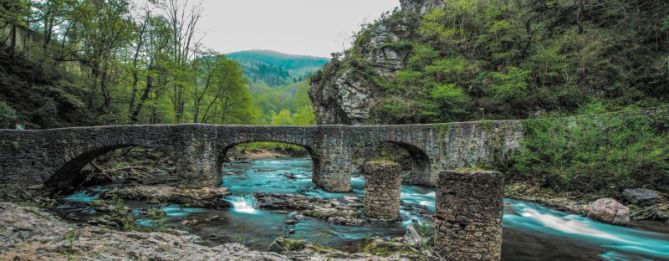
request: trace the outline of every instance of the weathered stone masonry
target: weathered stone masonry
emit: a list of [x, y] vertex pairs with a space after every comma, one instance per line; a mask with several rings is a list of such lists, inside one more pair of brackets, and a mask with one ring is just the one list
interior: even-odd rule
[[436, 210], [435, 227], [436, 231], [435, 248], [448, 260], [500, 260], [501, 256], [502, 238], [503, 196], [503, 178], [501, 173], [492, 171], [462, 172], [448, 171], [440, 175], [436, 193]]
[[401, 180], [401, 167], [398, 163], [379, 161], [377, 162], [367, 162], [363, 167], [363, 173], [365, 177], [365, 186], [364, 209], [367, 217], [383, 221], [394, 221], [398, 219], [400, 214]]
[[415, 184], [436, 185], [436, 173], [463, 166], [495, 161], [506, 157], [509, 151], [519, 147], [522, 136], [522, 124], [518, 121], [489, 121], [426, 125], [343, 126], [339, 125], [326, 125], [301, 127], [196, 125], [151, 125], [84, 127], [28, 131], [0, 130], [0, 186], [4, 191], [19, 190], [30, 192], [55, 192], [66, 189], [81, 178], [77, 172], [93, 159], [109, 151], [123, 147], [136, 146], [151, 148], [162, 152], [174, 158], [181, 188], [189, 188], [218, 185], [222, 176], [219, 172], [221, 160], [228, 148], [241, 143], [260, 141], [275, 141], [303, 146], [310, 152], [314, 162], [314, 183], [329, 191], [342, 192], [350, 190], [350, 176], [352, 169], [351, 154], [354, 148], [372, 146], [385, 142], [394, 143], [408, 150], [414, 159], [415, 170], [410, 180]]

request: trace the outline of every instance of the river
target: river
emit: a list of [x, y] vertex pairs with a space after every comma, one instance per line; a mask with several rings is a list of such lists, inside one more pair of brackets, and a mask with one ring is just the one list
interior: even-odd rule
[[[253, 193], [259, 192], [270, 193], [297, 194], [321, 198], [364, 197], [364, 179], [356, 174], [352, 179], [353, 192], [344, 194], [329, 193], [315, 187], [311, 181], [312, 166], [309, 158], [290, 158], [285, 159], [256, 160], [249, 162], [237, 162], [225, 167], [222, 185], [229, 188], [231, 195], [225, 198], [233, 207], [226, 210], [188, 208], [173, 204], [162, 206], [173, 224], [177, 224], [184, 219], [193, 216], [204, 218], [218, 216], [217, 221], [190, 227], [191, 232], [203, 237], [208, 244], [235, 241], [257, 249], [265, 249], [275, 238], [289, 234], [293, 238], [311, 240], [324, 245], [345, 249], [353, 249], [354, 245], [373, 237], [393, 237], [403, 235], [411, 222], [430, 222], [430, 217], [435, 211], [435, 192], [425, 187], [402, 185], [402, 222], [371, 224], [360, 226], [350, 226], [334, 225], [308, 218], [291, 227], [283, 223], [288, 214], [258, 209]], [[669, 235], [637, 229], [604, 224], [585, 217], [554, 210], [538, 204], [512, 199], [505, 199], [503, 246], [503, 260], [669, 260]], [[63, 198], [65, 202], [90, 201], [95, 200], [104, 188], [89, 188]], [[92, 210], [65, 203], [59, 207], [60, 211], [83, 213]], [[130, 206], [136, 209], [147, 206], [146, 202], [127, 202]], [[149, 225], [146, 220], [139, 220], [140, 225]]]

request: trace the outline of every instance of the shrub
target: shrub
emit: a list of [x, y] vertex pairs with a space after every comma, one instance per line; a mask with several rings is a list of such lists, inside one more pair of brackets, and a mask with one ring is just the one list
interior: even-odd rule
[[510, 171], [514, 178], [532, 181], [540, 185], [562, 191], [597, 192], [614, 195], [621, 190], [626, 188], [646, 186], [655, 189], [666, 191], [669, 183], [669, 114], [665, 108], [651, 113], [647, 111], [625, 111], [618, 113], [594, 114], [592, 110], [601, 110], [601, 106], [589, 106], [590, 110], [579, 116], [564, 118], [552, 118], [546, 117], [525, 121], [525, 139], [519, 152], [512, 157]]

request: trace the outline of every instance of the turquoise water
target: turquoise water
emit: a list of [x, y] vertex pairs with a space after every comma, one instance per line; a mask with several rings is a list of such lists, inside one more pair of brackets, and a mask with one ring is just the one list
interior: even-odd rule
[[638, 260], [647, 258], [660, 259], [669, 259], [669, 235], [636, 229], [600, 223], [586, 217], [571, 214], [551, 209], [538, 204], [516, 200], [506, 199], [505, 203], [512, 207], [504, 213], [504, 229], [516, 229], [529, 231], [577, 240], [581, 240], [600, 247], [604, 250], [599, 257], [606, 260], [626, 260], [631, 259]]
[[[293, 226], [283, 224], [288, 214], [257, 209], [254, 192], [297, 194], [323, 198], [364, 197], [364, 179], [354, 175], [352, 182], [353, 192], [344, 194], [326, 192], [313, 185], [311, 181], [312, 166], [310, 159], [274, 159], [270, 160], [257, 160], [247, 163], [234, 163], [224, 168], [225, 176], [221, 185], [228, 187], [233, 194], [225, 198], [233, 207], [228, 210], [194, 209], [175, 205], [161, 206], [173, 223], [190, 218], [219, 217], [219, 221], [190, 227], [191, 231], [212, 243], [232, 241], [242, 242], [253, 248], [264, 249], [277, 237], [288, 235], [294, 238], [308, 239], [326, 245], [339, 247], [372, 237], [392, 237], [404, 235], [407, 224], [414, 222], [429, 222], [435, 211], [435, 193], [432, 189], [416, 186], [402, 186], [402, 221], [393, 223], [369, 224], [362, 226], [344, 226], [328, 224], [315, 219], [306, 219]], [[669, 260], [669, 235], [600, 223], [585, 217], [570, 214], [545, 207], [541, 205], [512, 199], [505, 199], [503, 250], [503, 260]], [[65, 200], [91, 202], [99, 196], [100, 189], [76, 193]], [[151, 226], [146, 221], [140, 220], [142, 225]]]

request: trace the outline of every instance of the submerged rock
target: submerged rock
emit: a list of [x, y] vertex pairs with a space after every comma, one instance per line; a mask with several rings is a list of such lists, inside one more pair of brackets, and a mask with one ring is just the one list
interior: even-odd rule
[[610, 198], [603, 198], [595, 201], [591, 203], [587, 206], [587, 215], [592, 218], [605, 222], [620, 225], [627, 225], [630, 221], [630, 212], [629, 208], [614, 199]]
[[290, 216], [294, 216], [294, 218], [289, 217], [285, 222], [292, 225], [297, 223], [306, 216], [319, 219], [332, 224], [358, 226], [362, 225], [366, 222], [362, 217], [362, 206], [360, 199], [352, 200], [351, 198], [343, 199], [326, 199], [287, 194], [279, 194], [255, 193], [257, 199], [259, 208], [268, 210], [285, 211], [293, 211]]
[[170, 186], [162, 185], [151, 186], [139, 185], [140, 186], [122, 187], [112, 189], [102, 195], [105, 198], [110, 199], [116, 197], [128, 200], [145, 200], [151, 203], [173, 203], [186, 205], [194, 207], [227, 207], [229, 204], [222, 200], [223, 197], [229, 194], [227, 188], [219, 187], [213, 188], [191, 189], [182, 189]]
[[661, 197], [659, 192], [653, 190], [642, 188], [638, 188], [636, 189], [625, 189], [622, 194], [624, 200], [632, 204], [643, 206], [649, 206], [654, 204], [660, 201]]

